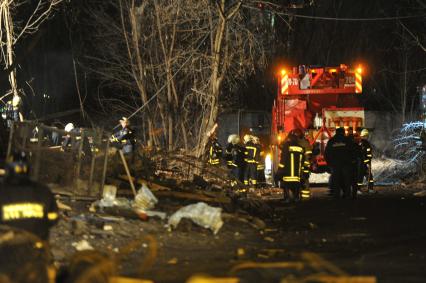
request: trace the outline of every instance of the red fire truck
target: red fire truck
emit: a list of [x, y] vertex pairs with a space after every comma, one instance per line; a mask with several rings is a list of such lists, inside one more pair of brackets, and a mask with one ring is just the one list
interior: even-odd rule
[[311, 170], [316, 173], [325, 172], [326, 164], [323, 154], [326, 143], [333, 133], [336, 127], [344, 127], [349, 131], [354, 131], [359, 127], [364, 127], [364, 110], [359, 101], [358, 97], [362, 92], [362, 67], [352, 68], [342, 64], [338, 67], [304, 66], [295, 67], [290, 70], [284, 69], [280, 71], [277, 95], [272, 109], [271, 154], [272, 166], [271, 173], [275, 172], [279, 161], [279, 153], [278, 146], [286, 137], [291, 130], [298, 128], [304, 131], [313, 148], [314, 156]]

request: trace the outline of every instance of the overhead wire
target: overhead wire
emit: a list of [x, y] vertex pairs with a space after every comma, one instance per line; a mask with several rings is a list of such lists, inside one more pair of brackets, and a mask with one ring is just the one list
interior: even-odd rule
[[362, 18], [356, 18], [338, 17], [334, 17], [314, 16], [304, 15], [287, 12], [281, 11], [269, 10], [264, 8], [260, 8], [247, 5], [242, 5], [242, 7], [249, 9], [261, 11], [267, 11], [272, 12], [278, 15], [293, 16], [291, 17], [302, 18], [319, 20], [340, 21], [380, 21], [399, 20], [404, 19], [417, 18], [426, 17], [426, 14], [414, 15], [401, 16], [385, 17]]

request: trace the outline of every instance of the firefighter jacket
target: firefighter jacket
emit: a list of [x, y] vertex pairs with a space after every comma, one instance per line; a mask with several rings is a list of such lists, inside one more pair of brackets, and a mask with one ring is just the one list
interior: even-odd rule
[[6, 225], [25, 230], [34, 234], [43, 240], [47, 240], [50, 227], [54, 225], [58, 219], [58, 208], [54, 197], [49, 188], [39, 183], [32, 181], [26, 176], [13, 176], [6, 179], [0, 186], [0, 223]]
[[371, 163], [372, 157], [373, 157], [372, 152], [372, 147], [370, 143], [370, 142], [365, 139], [361, 139], [360, 144], [359, 143], [361, 150], [361, 156], [362, 160], [361, 161], [365, 164]]
[[264, 158], [264, 153], [263, 148], [261, 144], [255, 144], [256, 149], [257, 149], [255, 158], [257, 167], [257, 170], [263, 170], [265, 169]]
[[238, 144], [234, 144], [236, 145], [233, 145], [231, 153], [231, 161], [230, 166], [233, 167], [243, 168], [244, 158], [244, 150], [242, 146]]
[[212, 138], [211, 140], [210, 138], [208, 149], [208, 163], [212, 165], [218, 165], [220, 162], [220, 158], [222, 155], [222, 147], [218, 141], [217, 138]]
[[312, 152], [312, 146], [306, 138], [301, 138], [298, 140], [298, 144], [304, 149], [304, 155], [303, 172], [304, 174], [308, 174], [310, 173], [310, 169]]
[[259, 151], [255, 144], [251, 141], [249, 141], [245, 144], [244, 151], [244, 162], [248, 164], [256, 164], [259, 153]]
[[231, 168], [232, 166], [232, 153], [234, 146], [234, 144], [230, 143], [228, 143], [226, 148], [225, 150], [224, 157], [228, 168]]
[[91, 157], [91, 149], [89, 141], [87, 137], [84, 137], [83, 141], [81, 136], [81, 132], [79, 128], [75, 128], [70, 131], [71, 135], [66, 135], [62, 143], [62, 149], [65, 151], [70, 151], [77, 154], [80, 149], [81, 142], [84, 142], [83, 143], [82, 148], [82, 153], [84, 157]]
[[328, 142], [325, 149], [324, 156], [327, 163], [330, 167], [351, 166], [356, 160], [356, 152], [355, 147], [356, 149], [355, 143], [348, 137], [341, 135], [337, 134], [331, 138]]
[[117, 147], [122, 149], [123, 153], [126, 154], [132, 153], [134, 149], [135, 143], [136, 142], [133, 130], [129, 127], [125, 127], [113, 134], [112, 138], [112, 142], [114, 142]]
[[305, 151], [303, 147], [298, 144], [300, 143], [293, 141], [286, 141], [281, 147], [281, 154], [279, 166], [280, 176], [282, 176], [282, 180], [285, 182], [300, 182], [301, 178], [304, 161]]

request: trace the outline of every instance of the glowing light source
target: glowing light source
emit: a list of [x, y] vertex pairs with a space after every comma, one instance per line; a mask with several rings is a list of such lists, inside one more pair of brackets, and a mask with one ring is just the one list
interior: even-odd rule
[[281, 76], [282, 76], [286, 75], [287, 71], [285, 69], [281, 69], [280, 72]]
[[363, 70], [362, 66], [358, 66], [356, 70], [357, 73], [362, 74]]

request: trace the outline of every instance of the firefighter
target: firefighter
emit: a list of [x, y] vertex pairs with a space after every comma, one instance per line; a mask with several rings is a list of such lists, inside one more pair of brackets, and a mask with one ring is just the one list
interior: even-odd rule
[[265, 155], [263, 149], [263, 147], [258, 136], [253, 136], [253, 143], [254, 143], [256, 148], [257, 148], [255, 159], [256, 159], [256, 169], [257, 173], [256, 176], [257, 182], [258, 184], [263, 183], [265, 183], [265, 172], [264, 174], [265, 168]]
[[360, 163], [362, 163], [362, 156], [361, 152], [362, 152], [361, 148], [359, 144], [360, 140], [360, 137], [358, 132], [356, 132], [352, 134], [352, 133], [348, 136], [351, 140], [353, 142], [355, 159], [354, 159], [352, 164], [353, 172], [352, 184], [351, 188], [352, 198], [354, 199], [356, 198], [358, 193], [360, 193], [359, 188], [358, 180], [360, 172]]
[[217, 138], [215, 133], [213, 132], [209, 135], [208, 148], [208, 164], [212, 165], [213, 166], [219, 166], [220, 162], [220, 159], [222, 155], [222, 147]]
[[22, 108], [22, 100], [20, 96], [18, 95], [14, 95], [12, 99], [7, 102], [4, 108], [3, 118], [6, 119], [7, 127], [10, 128], [13, 122], [23, 121]]
[[254, 143], [253, 142], [253, 138], [251, 135], [247, 134], [243, 137], [244, 145], [244, 161], [245, 165], [244, 172], [244, 184], [247, 186], [251, 186], [256, 187], [257, 185], [257, 180], [256, 155], [258, 150]]
[[372, 154], [372, 147], [370, 143], [367, 139], [369, 135], [368, 129], [363, 129], [360, 134], [360, 139], [359, 144], [361, 155], [361, 160], [357, 163], [359, 164], [358, 171], [358, 186], [362, 186], [365, 177], [367, 184], [367, 188], [369, 193], [373, 193], [375, 192], [373, 188], [374, 187], [374, 183], [371, 164], [373, 155]]
[[283, 183], [284, 191], [284, 197], [285, 201], [288, 201], [290, 196], [290, 190], [293, 195], [293, 199], [297, 201], [300, 200], [300, 192], [302, 176], [302, 171], [304, 159], [305, 152], [304, 148], [300, 145], [297, 137], [292, 130], [287, 137], [286, 141], [282, 144], [281, 149], [281, 153], [279, 167], [279, 174], [282, 179]]
[[312, 151], [312, 146], [305, 136], [302, 130], [297, 128], [293, 130], [293, 134], [298, 138], [298, 143], [304, 150], [304, 159], [302, 171], [301, 186], [301, 198], [305, 200], [310, 198], [311, 195], [310, 190], [309, 184], [310, 170]]
[[[74, 158], [76, 158], [80, 149], [80, 146], [82, 139], [81, 133], [82, 129], [78, 128], [75, 127], [73, 123], [69, 123], [65, 125], [64, 131], [67, 133], [62, 143], [62, 151], [70, 151], [74, 154]], [[91, 151], [90, 144], [88, 139], [85, 135], [83, 139], [82, 155], [86, 160], [91, 158]]]
[[25, 155], [19, 155], [17, 159], [15, 155], [14, 161], [6, 164], [5, 169], [5, 174], [3, 182], [0, 186], [0, 223], [6, 225], [24, 230], [34, 234], [42, 240], [48, 240], [49, 232], [50, 228], [58, 221], [58, 208], [54, 197], [48, 187], [39, 183], [32, 181], [29, 177], [29, 166], [25, 160]]
[[238, 136], [234, 134], [232, 134], [228, 136], [227, 144], [224, 155], [224, 158], [226, 162], [227, 167], [230, 169], [232, 169], [232, 150], [234, 146], [233, 140], [234, 142]]
[[354, 148], [354, 144], [349, 137], [345, 136], [345, 129], [342, 127], [336, 129], [336, 133], [327, 143], [324, 155], [326, 161], [330, 169], [331, 173], [329, 184], [330, 188], [330, 192], [334, 197], [339, 198], [342, 190], [343, 192], [343, 197], [347, 199], [350, 195], [350, 190], [353, 183], [353, 165], [356, 158]]
[[243, 168], [244, 162], [243, 149], [241, 145], [239, 144], [240, 142], [238, 135], [231, 135], [228, 139], [228, 140], [232, 146], [229, 153], [230, 155], [230, 159], [227, 164], [231, 171], [230, 171], [232, 178], [231, 182], [231, 186], [235, 187], [238, 183], [238, 181], [243, 182]]
[[126, 154], [130, 155], [134, 152], [136, 140], [135, 139], [134, 133], [130, 126], [130, 122], [127, 117], [122, 117], [119, 121], [121, 128], [121, 129], [114, 133], [110, 139], [113, 144], [116, 148], [121, 149], [124, 154]]

